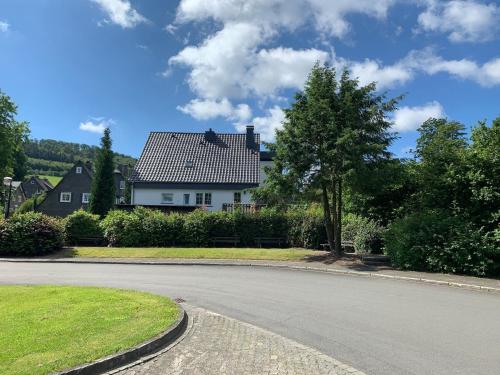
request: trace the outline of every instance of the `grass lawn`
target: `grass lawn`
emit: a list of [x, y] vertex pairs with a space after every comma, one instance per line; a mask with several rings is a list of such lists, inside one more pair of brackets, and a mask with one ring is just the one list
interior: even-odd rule
[[92, 361], [143, 342], [163, 331], [177, 320], [179, 312], [177, 306], [169, 299], [151, 294], [117, 289], [86, 287], [52, 286], [0, 286], [0, 375], [25, 374], [46, 374]]
[[58, 176], [51, 176], [45, 175], [41, 175], [38, 177], [48, 179], [51, 184], [55, 187], [62, 179], [62, 177]]
[[117, 248], [95, 247], [76, 247], [71, 254], [76, 257], [119, 258], [172, 258], [195, 259], [233, 259], [256, 260], [301, 260], [308, 256], [319, 255], [318, 251], [294, 248], [286, 249], [239, 248]]

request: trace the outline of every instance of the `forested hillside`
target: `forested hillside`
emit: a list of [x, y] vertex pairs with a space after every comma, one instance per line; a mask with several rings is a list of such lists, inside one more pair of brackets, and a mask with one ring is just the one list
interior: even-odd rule
[[[88, 161], [94, 161], [97, 154], [98, 147], [89, 145], [45, 139], [37, 140], [32, 139], [27, 141], [25, 145], [25, 151], [28, 158], [28, 174], [46, 175], [53, 176], [63, 176], [77, 160]], [[135, 165], [136, 159], [126, 155], [115, 153], [115, 160], [116, 164]]]

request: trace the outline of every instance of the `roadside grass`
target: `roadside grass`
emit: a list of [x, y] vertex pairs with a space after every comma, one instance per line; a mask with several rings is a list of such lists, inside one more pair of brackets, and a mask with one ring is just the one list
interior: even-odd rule
[[62, 179], [62, 177], [58, 176], [40, 175], [39, 176], [40, 178], [44, 178], [49, 180], [49, 181], [54, 187], [58, 185], [58, 184]]
[[72, 252], [72, 256], [77, 257], [110, 258], [167, 258], [190, 259], [231, 259], [254, 260], [275, 260], [279, 261], [302, 260], [310, 256], [318, 255], [321, 252], [298, 248], [280, 249], [250, 248], [149, 248], [118, 248], [96, 247], [75, 247]]
[[151, 338], [165, 330], [176, 321], [179, 311], [176, 304], [166, 298], [146, 293], [116, 289], [88, 287], [54, 286], [0, 286], [0, 375], [47, 374], [89, 362], [134, 346]]

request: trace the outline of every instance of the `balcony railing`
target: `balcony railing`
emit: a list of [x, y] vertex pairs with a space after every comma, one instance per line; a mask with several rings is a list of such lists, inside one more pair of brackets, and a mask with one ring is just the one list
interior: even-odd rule
[[254, 213], [260, 211], [261, 208], [265, 207], [265, 205], [259, 204], [251, 204], [231, 203], [223, 203], [222, 207], [223, 211], [228, 212], [233, 212], [238, 211], [246, 213]]

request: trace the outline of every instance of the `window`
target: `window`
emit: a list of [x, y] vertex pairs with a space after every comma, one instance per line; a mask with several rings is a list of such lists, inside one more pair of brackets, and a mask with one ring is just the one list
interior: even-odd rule
[[193, 161], [189, 160], [184, 162], [186, 163], [184, 164], [185, 168], [192, 168], [193, 166]]
[[30, 181], [31, 184], [35, 184], [35, 181], [33, 180]]
[[71, 198], [72, 194], [71, 192], [61, 192], [60, 195], [60, 202], [64, 203], [68, 203], [71, 202]]
[[89, 203], [90, 197], [90, 193], [82, 193], [82, 203]]
[[76, 172], [77, 174], [81, 174], [82, 172], [82, 167], [76, 167]]
[[190, 194], [184, 194], [184, 203], [185, 205], [189, 205], [190, 203]]
[[162, 193], [162, 204], [172, 204], [173, 202], [173, 193]]
[[203, 193], [196, 193], [196, 205], [202, 205], [203, 203]]
[[210, 193], [205, 193], [205, 197], [204, 202], [205, 205], [211, 205], [212, 203], [212, 194]]
[[234, 192], [234, 203], [237, 204], [241, 203], [241, 192]]
[[124, 190], [125, 188], [125, 180], [121, 180], [119, 183], [119, 188], [120, 190]]

